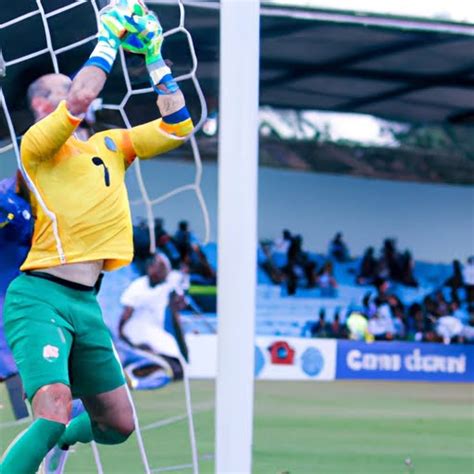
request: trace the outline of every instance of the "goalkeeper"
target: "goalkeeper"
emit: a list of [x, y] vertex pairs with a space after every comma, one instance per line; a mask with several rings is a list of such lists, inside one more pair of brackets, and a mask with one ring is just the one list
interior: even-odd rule
[[[140, 0], [117, 0], [101, 12], [98, 43], [90, 58], [71, 83], [67, 77], [58, 74], [42, 77], [30, 86], [29, 99], [37, 122], [26, 132], [21, 145], [21, 159], [32, 196], [33, 213], [36, 218], [31, 249], [21, 269], [23, 273], [12, 282], [7, 291], [4, 313], [5, 334], [19, 369], [27, 397], [33, 406], [34, 422], [10, 446], [3, 457], [0, 469], [1, 474], [35, 474], [47, 452], [65, 451], [76, 442], [121, 443], [134, 431], [133, 408], [129, 399], [121, 366], [115, 355], [113, 345], [96, 299], [101, 273], [129, 264], [133, 255], [131, 217], [124, 179], [126, 170], [137, 156], [143, 159], [151, 158], [180, 146], [194, 128], [181, 91], [161, 56], [162, 29], [157, 19]], [[145, 55], [148, 70], [156, 92], [161, 118], [129, 130], [111, 130], [94, 135], [86, 143], [73, 136], [90, 105], [101, 92], [120, 45], [129, 51]], [[69, 423], [72, 399], [78, 397], [83, 401], [86, 411]], [[46, 463], [46, 472], [61, 472], [61, 465], [53, 468]]]

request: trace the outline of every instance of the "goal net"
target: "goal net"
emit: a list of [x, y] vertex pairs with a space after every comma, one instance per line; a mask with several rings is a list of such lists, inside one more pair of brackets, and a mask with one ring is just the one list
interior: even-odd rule
[[[19, 141], [29, 125], [25, 97], [28, 85], [39, 76], [53, 72], [73, 75], [86, 60], [96, 43], [98, 14], [100, 9], [107, 4], [109, 0], [52, 0], [45, 2], [38, 0], [23, 0], [11, 3], [0, 14], [0, 159], [10, 159], [6, 154], [14, 152], [20, 170]], [[180, 56], [173, 57], [173, 70], [178, 74], [176, 78], [187, 97], [191, 95], [198, 106], [191, 110], [196, 127], [188, 143], [195, 166], [194, 178], [189, 182], [161, 193], [158, 184], [147, 182], [144, 176], [143, 163], [136, 159], [132, 166], [141, 196], [131, 200], [131, 206], [143, 206], [149, 230], [151, 253], [156, 250], [154, 227], [157, 206], [180, 194], [190, 192], [194, 194], [201, 212], [205, 231], [204, 242], [209, 241], [210, 223], [207, 206], [201, 188], [202, 162], [195, 134], [201, 127], [207, 115], [206, 101], [196, 75], [198, 66], [192, 35], [186, 28], [186, 12], [182, 0], [165, 1], [168, 8], [172, 2], [176, 11], [166, 16], [166, 21], [162, 23], [165, 31], [164, 54], [166, 58], [166, 45], [170, 43], [179, 45]], [[139, 56], [126, 54], [122, 50], [104, 91], [103, 103], [95, 103], [100, 117], [99, 126], [114, 127], [131, 127], [152, 118], [156, 111], [154, 93], [148, 82], [144, 61]], [[156, 0], [148, 6], [157, 13], [160, 19], [160, 2]]]

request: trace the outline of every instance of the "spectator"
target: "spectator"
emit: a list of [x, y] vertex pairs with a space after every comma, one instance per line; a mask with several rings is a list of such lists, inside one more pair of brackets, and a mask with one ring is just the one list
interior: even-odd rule
[[396, 338], [401, 340], [405, 340], [407, 335], [407, 330], [406, 317], [403, 306], [399, 305], [392, 308], [393, 320], [394, 330], [394, 334]]
[[418, 341], [418, 342], [423, 340], [423, 335], [425, 330], [424, 323], [424, 315], [422, 306], [418, 303], [413, 303], [409, 309], [409, 314], [407, 328], [407, 335], [410, 340]]
[[438, 316], [438, 308], [436, 302], [433, 298], [428, 295], [423, 300], [424, 315], [423, 322], [423, 341], [434, 342], [438, 340], [435, 330], [435, 324]]
[[354, 311], [350, 313], [346, 323], [349, 333], [350, 339], [357, 340], [373, 340], [371, 335], [368, 332], [368, 324], [367, 319], [362, 313]]
[[[175, 380], [181, 379], [183, 375], [183, 369], [180, 361], [182, 356], [187, 359], [187, 351], [179, 322], [178, 310], [181, 304], [184, 292], [189, 286], [189, 280], [185, 274], [171, 269], [171, 265], [167, 257], [163, 254], [157, 254], [148, 259], [146, 267], [147, 274], [133, 281], [120, 298], [124, 309], [119, 324], [119, 337], [133, 346], [151, 352], [161, 357], [164, 368], [171, 372]], [[170, 311], [173, 319], [176, 338], [165, 329], [165, 319], [168, 311]]]
[[277, 265], [274, 261], [272, 251], [272, 244], [264, 241], [265, 242], [261, 242], [260, 247], [261, 252], [259, 252], [259, 263], [262, 268], [266, 273], [274, 284], [279, 284], [283, 283], [286, 279], [285, 275], [281, 269]]
[[397, 308], [401, 309], [402, 313], [404, 310], [404, 306], [402, 302], [399, 297], [393, 294], [389, 294], [387, 293], [386, 299], [393, 313], [393, 311]]
[[418, 283], [413, 274], [414, 270], [414, 266], [415, 266], [413, 258], [409, 250], [406, 250], [400, 259], [401, 279], [401, 283], [406, 286], [414, 287], [418, 287]]
[[187, 254], [191, 251], [190, 247], [194, 245], [198, 245], [198, 241], [194, 233], [189, 230], [189, 225], [187, 221], [183, 220], [178, 223], [178, 228], [174, 236], [174, 241], [177, 248], [180, 254], [182, 260], [184, 260]]
[[168, 234], [164, 228], [164, 220], [161, 218], [155, 218], [154, 221], [154, 230], [156, 242], [160, 241], [160, 240], [163, 236], [168, 235]]
[[330, 336], [334, 338], [340, 339], [341, 338], [347, 338], [347, 329], [345, 325], [346, 324], [341, 323], [340, 320], [340, 314], [339, 310], [336, 310], [333, 321], [330, 325]]
[[276, 239], [274, 243], [274, 246], [273, 251], [277, 253], [287, 254], [292, 240], [292, 236], [291, 232], [287, 229], [282, 230], [282, 237]]
[[331, 328], [330, 324], [326, 322], [326, 316], [325, 309], [321, 307], [319, 314], [319, 318], [317, 322], [315, 322], [311, 330], [311, 337], [326, 338], [331, 336]]
[[337, 282], [334, 276], [333, 263], [328, 259], [318, 273], [316, 279], [317, 285], [321, 290], [321, 296], [335, 296], [335, 290], [337, 287]]
[[349, 252], [348, 248], [346, 244], [343, 240], [343, 236], [340, 232], [335, 235], [334, 239], [330, 242], [329, 251], [329, 257], [334, 259], [338, 262], [342, 263], [346, 262], [350, 260]]
[[389, 280], [391, 277], [391, 275], [388, 263], [386, 259], [385, 258], [381, 258], [377, 261], [376, 274], [376, 278], [380, 278], [382, 279]]
[[438, 315], [438, 309], [436, 302], [433, 298], [432, 296], [428, 295], [423, 298], [423, 305], [425, 314], [428, 318], [433, 319]]
[[393, 319], [393, 322], [395, 330], [395, 337], [398, 339], [405, 339], [407, 335], [407, 319], [404, 306], [400, 299], [392, 294], [388, 296], [387, 301], [390, 308]]
[[167, 256], [173, 268], [179, 268], [181, 263], [181, 257], [179, 252], [173, 240], [164, 227], [164, 221], [160, 218], [155, 218], [155, 227], [154, 229], [157, 248]]
[[396, 281], [401, 281], [402, 277], [402, 272], [401, 268], [399, 255], [396, 247], [396, 243], [395, 239], [385, 239], [382, 250], [382, 260], [386, 266], [388, 270], [390, 278]]
[[301, 337], [307, 338], [308, 337], [312, 337], [312, 331], [314, 324], [315, 326], [315, 321], [313, 320], [307, 320], [303, 326], [301, 330]]
[[146, 261], [150, 255], [150, 236], [148, 226], [145, 220], [141, 220], [137, 225], [133, 227], [133, 236], [134, 254], [133, 263], [137, 269], [140, 275], [144, 275], [146, 272]]
[[473, 343], [474, 341], [474, 326], [471, 320], [471, 324], [466, 324], [463, 326], [463, 330], [460, 336], [461, 342]]
[[358, 285], [365, 285], [372, 284], [375, 279], [377, 275], [377, 261], [374, 256], [374, 247], [369, 247], [366, 251], [362, 259], [359, 270], [356, 280]]
[[462, 268], [461, 264], [459, 260], [454, 260], [452, 263], [453, 270], [453, 274], [445, 281], [444, 285], [451, 289], [451, 296], [452, 300], [460, 298], [459, 297], [458, 291], [464, 287], [464, 280]]
[[450, 316], [451, 315], [456, 318], [460, 321], [465, 325], [469, 324], [469, 313], [463, 309], [461, 307], [459, 300], [455, 299], [453, 299], [449, 305], [450, 312]]
[[199, 245], [195, 245], [189, 253], [185, 257], [183, 263], [188, 268], [191, 275], [191, 279], [193, 283], [204, 285], [215, 285], [217, 280], [215, 271], [210, 264], [204, 252]]
[[444, 344], [450, 344], [454, 339], [457, 343], [463, 332], [463, 324], [456, 318], [452, 316], [441, 316], [437, 321], [435, 329], [437, 334], [442, 340]]
[[395, 327], [393, 323], [390, 306], [385, 302], [377, 298], [375, 304], [376, 304], [377, 310], [374, 316], [369, 320], [368, 325], [368, 332], [373, 336], [375, 340], [393, 340], [395, 332]]
[[389, 293], [390, 284], [388, 280], [380, 277], [374, 281], [374, 285], [376, 289], [377, 293], [376, 297], [380, 300], [381, 303], [388, 303], [389, 298], [391, 295]]
[[463, 279], [466, 291], [466, 297], [469, 311], [474, 311], [474, 255], [468, 258], [463, 271]]
[[[134, 254], [134, 258], [133, 262], [140, 274], [143, 275], [146, 273], [146, 262], [150, 255], [150, 232], [148, 224], [145, 220], [141, 220], [133, 229]], [[154, 230], [156, 247], [168, 257], [173, 268], [180, 268], [180, 255], [169, 235], [164, 228], [164, 224], [163, 219], [157, 217], [154, 221]]]
[[367, 291], [369, 292], [366, 292], [362, 300], [363, 310], [363, 312], [367, 319], [369, 319], [375, 314], [376, 308], [374, 302], [374, 297], [372, 293], [373, 292]]
[[445, 298], [442, 291], [436, 291], [434, 295], [435, 300], [434, 301], [434, 306], [433, 315], [438, 317], [445, 316], [450, 314], [450, 311], [448, 303]]
[[298, 283], [298, 279], [301, 277], [305, 277], [308, 288], [314, 288], [316, 285], [316, 276], [315, 272], [316, 268], [316, 264], [310, 259], [307, 253], [302, 250], [302, 236], [298, 235], [293, 237], [287, 253], [287, 264], [283, 270], [287, 276], [287, 286], [289, 295], [295, 294]]
[[188, 222], [183, 220], [179, 224], [176, 232], [174, 238], [180, 257], [182, 263], [188, 268], [191, 275], [191, 279], [193, 283], [205, 285], [215, 285], [216, 281], [216, 272], [211, 266], [204, 252], [200, 246], [198, 240], [194, 234], [189, 228]]

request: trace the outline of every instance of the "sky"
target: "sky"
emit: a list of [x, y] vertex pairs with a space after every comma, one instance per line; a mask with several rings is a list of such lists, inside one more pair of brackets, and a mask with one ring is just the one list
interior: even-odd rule
[[[400, 144], [395, 138], [391, 130], [400, 132], [407, 129], [407, 125], [392, 121], [388, 121], [368, 115], [351, 113], [341, 113], [325, 111], [297, 111], [289, 109], [278, 109], [267, 106], [262, 106], [259, 111], [260, 129], [262, 136], [268, 136], [272, 133], [285, 140], [295, 139], [300, 140], [315, 140], [319, 133], [324, 131], [324, 137], [319, 136], [316, 140], [336, 142], [340, 140], [346, 140], [366, 146], [375, 146], [396, 147]], [[212, 136], [217, 135], [218, 115], [211, 115], [204, 123], [203, 130], [206, 135]]]
[[474, 23], [474, 2], [471, 0], [444, 0], [416, 1], [386, 0], [382, 1], [378, 0], [273, 0], [274, 3], [278, 3], [322, 8], [327, 9], [335, 9], [373, 13], [388, 14], [429, 18], [447, 19], [455, 21]]

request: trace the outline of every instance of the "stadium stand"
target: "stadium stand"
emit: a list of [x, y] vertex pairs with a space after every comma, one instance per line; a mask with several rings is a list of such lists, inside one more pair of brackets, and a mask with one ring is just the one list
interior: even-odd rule
[[[374, 257], [377, 268], [383, 270], [361, 285], [360, 272], [364, 256], [357, 258], [329, 259], [328, 255], [304, 251], [303, 262], [312, 264], [311, 271], [315, 273], [315, 281], [309, 282], [303, 266], [298, 271], [297, 286], [292, 294], [288, 287], [286, 268], [287, 264], [286, 255], [292, 244], [284, 241], [290, 234], [287, 230], [277, 242], [263, 241], [258, 249], [257, 288], [257, 313], [256, 334], [261, 335], [271, 335], [317, 337], [352, 337], [345, 324], [352, 313], [362, 314], [369, 322], [366, 339], [427, 341], [432, 342], [474, 342], [473, 316], [469, 300], [469, 282], [464, 280], [464, 275], [469, 275], [472, 258], [462, 265], [458, 262], [451, 265], [414, 261], [408, 251], [398, 252], [394, 239], [386, 239], [382, 246], [379, 258]], [[185, 332], [208, 334], [216, 331], [217, 321], [215, 306], [215, 279], [205, 285], [201, 274], [191, 272], [191, 284], [188, 309], [183, 312], [182, 321]], [[135, 264], [105, 277], [101, 299], [109, 326], [115, 332], [120, 311], [119, 296], [132, 279], [140, 274], [140, 264]], [[201, 247], [192, 234], [192, 246], [198, 248], [206, 265], [214, 272], [217, 267], [217, 246], [211, 243]], [[174, 238], [163, 230], [167, 237], [161, 251], [170, 253], [170, 247], [174, 245]], [[184, 260], [174, 260], [175, 267], [190, 271]], [[327, 274], [329, 268], [330, 275], [326, 279], [327, 285], [321, 283], [321, 275]], [[207, 301], [201, 306], [199, 296], [207, 295]], [[396, 269], [392, 259], [396, 258], [402, 264]], [[409, 273], [400, 271], [408, 261]], [[392, 263], [378, 264], [385, 259]]]

